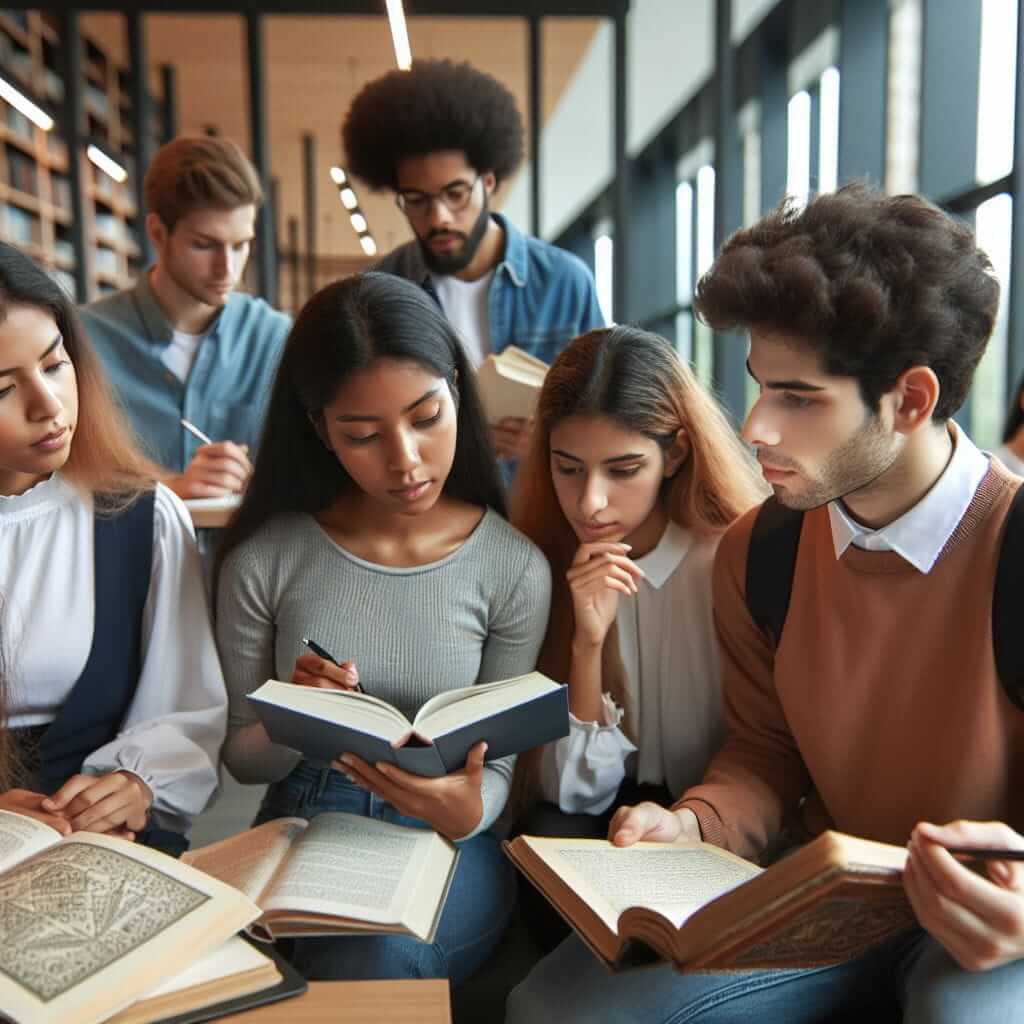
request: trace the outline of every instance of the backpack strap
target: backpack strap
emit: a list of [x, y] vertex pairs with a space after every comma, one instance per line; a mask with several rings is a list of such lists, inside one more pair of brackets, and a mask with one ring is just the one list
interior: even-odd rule
[[787, 508], [773, 496], [765, 500], [758, 512], [751, 532], [746, 565], [745, 591], [747, 607], [753, 621], [778, 647], [789, 605], [804, 512]]
[[1006, 517], [999, 554], [992, 604], [992, 626], [994, 653], [997, 672], [1004, 690], [1011, 701], [1024, 711], [1024, 646], [1020, 634], [1020, 616], [1024, 603], [1024, 486], [1019, 486], [1015, 493]]

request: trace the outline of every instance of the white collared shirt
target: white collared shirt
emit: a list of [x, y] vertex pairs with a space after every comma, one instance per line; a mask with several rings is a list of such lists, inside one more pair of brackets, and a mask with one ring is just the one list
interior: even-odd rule
[[931, 570], [956, 527], [963, 517], [989, 467], [988, 457], [976, 447], [964, 431], [950, 420], [949, 426], [954, 446], [953, 454], [939, 479], [919, 502], [896, 520], [877, 530], [866, 527], [853, 520], [840, 500], [829, 502], [828, 508], [836, 558], [840, 558], [851, 544], [867, 551], [894, 551], [925, 575]]
[[[192, 817], [202, 811], [216, 789], [219, 752], [226, 726], [227, 696], [213, 637], [190, 517], [181, 500], [161, 483], [156, 486], [151, 574], [141, 625], [142, 665], [138, 683], [118, 736], [86, 757], [82, 772], [100, 775], [122, 769], [138, 775], [154, 792], [154, 820], [163, 827], [187, 832]], [[9, 725], [16, 727], [51, 723], [85, 668], [92, 644], [95, 615], [93, 502], [57, 473], [22, 494], [0, 497], [0, 593], [4, 598], [0, 626], [10, 685]]]
[[540, 784], [545, 799], [557, 804], [563, 812], [599, 814], [610, 806], [627, 771], [627, 760], [636, 753], [632, 772], [639, 783], [665, 783], [674, 794], [701, 780], [706, 765], [721, 743], [723, 732], [718, 652], [712, 617], [711, 571], [718, 538], [700, 539], [671, 521], [655, 549], [635, 561], [646, 573], [634, 598], [620, 597], [616, 625], [638, 747], [621, 731], [622, 710], [615, 707], [607, 693], [603, 697], [603, 714], [601, 722], [582, 722], [570, 714], [570, 734], [545, 748]]

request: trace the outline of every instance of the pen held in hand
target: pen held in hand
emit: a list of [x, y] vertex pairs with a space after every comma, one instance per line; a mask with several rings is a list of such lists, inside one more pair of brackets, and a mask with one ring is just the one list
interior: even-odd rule
[[982, 848], [974, 847], [946, 847], [947, 852], [954, 856], [966, 857], [972, 859], [985, 860], [1024, 861], [1024, 850], [1016, 849]]
[[204, 444], [214, 444], [213, 440], [187, 419], [181, 418], [179, 421], [181, 426], [192, 434]]
[[[310, 650], [321, 658], [339, 667], [340, 663], [324, 648], [314, 641], [306, 637], [301, 637], [302, 643], [306, 645]], [[358, 681], [354, 688], [356, 692], [362, 693], [366, 692]]]

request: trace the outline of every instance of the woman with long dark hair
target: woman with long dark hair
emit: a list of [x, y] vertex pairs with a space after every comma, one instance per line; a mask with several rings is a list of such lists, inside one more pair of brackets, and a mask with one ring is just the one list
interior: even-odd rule
[[[230, 694], [229, 736], [223, 752], [227, 766], [241, 782], [270, 782], [259, 819], [337, 809], [437, 830], [461, 844], [458, 870], [433, 945], [398, 936], [299, 939], [293, 959], [312, 978], [449, 977], [456, 984], [470, 974], [496, 946], [512, 908], [513, 878], [491, 830], [507, 799], [513, 759], [484, 763], [483, 743], [477, 746], [464, 769], [435, 780], [378, 768], [347, 757], [341, 771], [303, 761], [294, 751], [273, 745], [244, 697], [272, 676], [315, 686], [352, 687], [358, 679], [369, 693], [389, 701], [411, 718], [427, 699], [445, 690], [514, 676], [533, 669], [547, 620], [551, 576], [541, 553], [505, 521], [502, 489], [471, 372], [455, 332], [430, 298], [414, 284], [389, 275], [370, 273], [330, 285], [311, 299], [297, 317], [277, 374], [254, 472], [241, 507], [225, 533], [217, 564], [217, 634]], [[302, 637], [311, 637], [341, 662], [340, 667], [307, 652]]]
[[203, 809], [216, 787], [217, 754], [225, 729], [226, 695], [211, 632], [192, 527], [184, 506], [168, 489], [155, 482], [149, 463], [136, 451], [66, 294], [18, 250], [0, 243], [0, 584], [7, 707], [4, 742], [13, 748], [20, 807], [62, 817], [72, 828], [129, 835], [176, 854], [184, 849], [192, 817]]

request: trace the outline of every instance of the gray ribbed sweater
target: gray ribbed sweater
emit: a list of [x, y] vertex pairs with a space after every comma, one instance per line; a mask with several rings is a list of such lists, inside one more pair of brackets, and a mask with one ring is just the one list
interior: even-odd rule
[[[366, 691], [392, 703], [410, 719], [427, 699], [445, 690], [512, 677], [533, 670], [546, 628], [551, 592], [550, 568], [539, 550], [495, 512], [488, 510], [473, 533], [455, 552], [440, 561], [410, 568], [390, 568], [359, 559], [332, 541], [310, 515], [296, 516], [269, 522], [228, 557], [221, 570], [217, 603], [217, 641], [229, 693], [229, 728], [223, 758], [234, 775], [245, 782], [272, 782], [284, 777], [299, 760], [293, 751], [266, 743], [262, 730], [247, 729], [258, 720], [245, 696], [269, 678], [290, 679], [296, 657], [307, 651], [300, 637], [312, 637], [340, 661], [353, 660]], [[490, 827], [505, 805], [514, 757], [486, 765], [482, 792], [483, 816], [475, 832]]]

